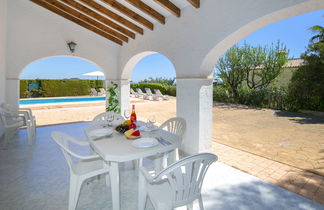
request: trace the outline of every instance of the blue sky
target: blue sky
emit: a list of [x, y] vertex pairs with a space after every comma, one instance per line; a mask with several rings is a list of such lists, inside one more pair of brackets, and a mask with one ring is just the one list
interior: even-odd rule
[[[244, 41], [252, 45], [268, 45], [272, 43], [276, 43], [279, 40], [286, 45], [289, 52], [289, 57], [298, 58], [303, 51], [304, 53], [310, 38], [313, 34], [307, 29], [314, 25], [323, 25], [324, 21], [324, 9], [294, 17], [268, 25], [253, 33], [244, 39], [238, 42], [238, 46], [244, 43]], [[87, 61], [81, 59], [69, 57], [52, 57], [36, 61], [26, 67], [21, 75], [20, 79], [33, 79], [37, 78], [42, 79], [82, 78], [83, 79], [94, 79], [96, 77], [82, 76], [84, 73], [101, 70], [98, 67]], [[171, 62], [164, 56], [160, 54], [152, 54], [139, 61], [132, 73], [132, 81], [137, 82], [146, 78], [153, 77], [162, 77], [171, 78], [175, 77], [175, 71]]]

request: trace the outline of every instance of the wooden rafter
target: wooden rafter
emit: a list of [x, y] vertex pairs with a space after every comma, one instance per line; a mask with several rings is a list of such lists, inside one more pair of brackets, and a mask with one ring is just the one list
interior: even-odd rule
[[161, 6], [168, 10], [169, 12], [177, 17], [180, 17], [181, 13], [181, 10], [175, 5], [170, 1], [168, 0], [153, 0]]
[[130, 3], [130, 4], [139, 9], [145, 13], [149, 15], [158, 21], [162, 24], [165, 24], [165, 17], [154, 9], [146, 4], [140, 0], [126, 0], [126, 2]]
[[51, 4], [44, 2], [41, 0], [29, 0], [31, 1], [38, 5], [51, 11], [56, 14], [73, 22], [93, 32], [98, 34], [120, 45], [124, 44], [123, 43], [122, 41], [111, 35], [102, 31], [95, 27], [73, 16], [64, 12], [56, 7], [51, 5]]
[[73, 0], [59, 0], [74, 8], [90, 16], [103, 23], [104, 23], [109, 26], [132, 38], [135, 39], [135, 33], [134, 33], [127, 29], [119, 25], [112, 21], [97, 13], [92, 10]]
[[128, 8], [122, 4], [114, 0], [100, 0], [115, 9], [129, 17], [134, 20], [153, 31], [154, 28], [153, 23], [136, 13]]
[[130, 29], [139, 33], [142, 34], [144, 33], [144, 30], [140, 27], [130, 21], [115, 13], [103, 6], [99, 4], [94, 1], [90, 0], [78, 0], [90, 7], [104, 14], [114, 20], [124, 25]]
[[200, 8], [200, 0], [187, 0], [191, 5], [197, 8]]
[[109, 34], [123, 41], [128, 42], [128, 38], [120, 33], [104, 25], [81, 13], [62, 3], [57, 0], [43, 0], [46, 2], [52, 5], [77, 18], [100, 29]]

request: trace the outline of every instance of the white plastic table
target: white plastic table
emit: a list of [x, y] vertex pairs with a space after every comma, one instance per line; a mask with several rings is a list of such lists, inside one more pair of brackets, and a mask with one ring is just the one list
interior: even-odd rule
[[[175, 149], [180, 146], [181, 139], [175, 135], [174, 135], [169, 132], [159, 129], [155, 131], [151, 132], [147, 132], [141, 131], [141, 136], [144, 137], [150, 136], [151, 137], [161, 137], [166, 140], [172, 143], [172, 144], [166, 146], [159, 143], [158, 145], [150, 148], [137, 148], [132, 145], [133, 140], [127, 140], [125, 136], [115, 131], [114, 132], [112, 137], [104, 138], [97, 140], [93, 140], [89, 132], [94, 129], [98, 129], [99, 125], [85, 128], [86, 135], [90, 141], [90, 145], [94, 150], [97, 153], [103, 158], [105, 163], [105, 167], [110, 167], [110, 180], [112, 192], [112, 196], [113, 210], [120, 210], [120, 194], [119, 173], [119, 169], [118, 164], [122, 162], [130, 161], [135, 160], [139, 160], [139, 166], [141, 166], [143, 158], [160, 154], [162, 154]], [[141, 174], [139, 174], [139, 190], [138, 194], [139, 198], [145, 194], [142, 187], [143, 178]], [[139, 206], [139, 210], [143, 208], [142, 206]]]

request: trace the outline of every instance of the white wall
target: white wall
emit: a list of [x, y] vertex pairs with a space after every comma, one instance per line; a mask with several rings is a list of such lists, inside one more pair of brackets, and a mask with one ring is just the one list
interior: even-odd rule
[[[177, 77], [206, 77], [210, 75], [217, 60], [227, 49], [237, 42], [258, 29], [271, 23], [297, 15], [319, 9], [324, 8], [324, 0], [264, 0], [206, 0], [201, 2], [201, 8], [197, 9], [190, 7], [185, 8], [180, 19], [172, 16], [168, 17], [165, 25], [156, 24], [154, 31], [148, 31], [142, 36], [138, 36], [136, 40], [132, 40], [122, 48], [121, 55], [121, 67], [125, 67], [128, 61], [134, 56], [142, 52], [153, 51], [161, 53], [168, 57], [172, 61], [175, 66]], [[121, 77], [125, 79], [130, 77], [131, 69], [124, 68]], [[206, 58], [207, 54], [210, 57]]]
[[[71, 55], [66, 42], [73, 41], [78, 44], [74, 55], [92, 61], [102, 68], [105, 74], [106, 78], [115, 78], [118, 70], [118, 58], [120, 46], [92, 32], [49, 11], [29, 1], [13, 0], [8, 1], [8, 21], [7, 44], [7, 86], [14, 87], [13, 80], [18, 79], [22, 70], [30, 63], [41, 58], [50, 56]], [[6, 91], [8, 102], [12, 104], [17, 104], [18, 96], [18, 89], [11, 89]]]
[[0, 103], [4, 102], [5, 100], [5, 74], [6, 68], [5, 70], [6, 64], [5, 65], [6, 60], [6, 30], [6, 5], [7, 4], [6, 0], [0, 0]]

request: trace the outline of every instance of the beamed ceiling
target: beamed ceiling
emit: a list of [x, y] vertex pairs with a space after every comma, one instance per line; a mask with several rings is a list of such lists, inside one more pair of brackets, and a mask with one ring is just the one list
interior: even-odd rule
[[143, 35], [146, 30], [154, 30], [154, 24], [165, 24], [169, 15], [173, 15], [179, 18], [181, 17], [181, 9], [187, 6], [192, 6], [199, 9], [200, 4], [200, 0], [148, 0], [65, 0], [29, 0], [36, 4], [49, 10], [54, 13], [67, 19], [109, 40], [121, 45], [131, 39], [135, 39], [137, 35]]

